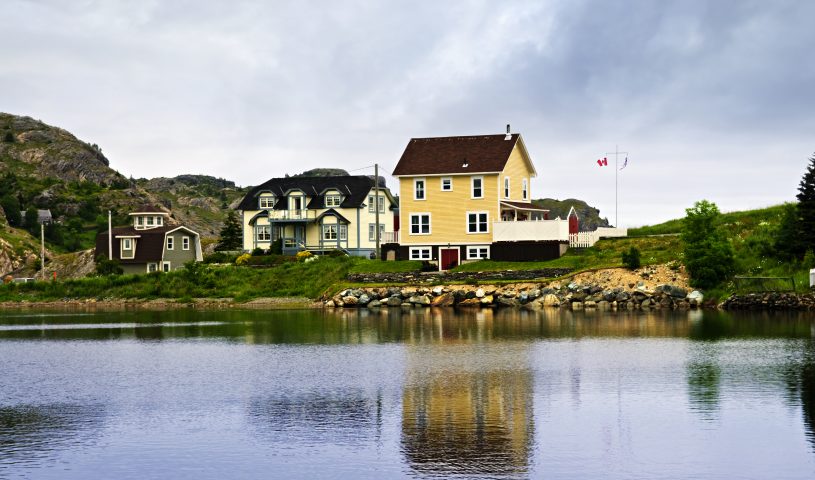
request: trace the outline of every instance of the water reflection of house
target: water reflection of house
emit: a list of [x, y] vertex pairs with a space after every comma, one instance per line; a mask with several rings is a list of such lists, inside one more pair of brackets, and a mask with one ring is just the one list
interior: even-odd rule
[[447, 345], [442, 349], [424, 345], [411, 347], [407, 363], [408, 378], [403, 395], [402, 424], [402, 451], [411, 468], [419, 472], [440, 475], [491, 475], [521, 473], [528, 471], [533, 440], [533, 383], [531, 370], [527, 368], [529, 354], [526, 343], [493, 350], [484, 357], [483, 344], [478, 338], [483, 338], [483, 326], [455, 341], [451, 331], [439, 325], [440, 333], [431, 343], [459, 343], [461, 347], [451, 351]]

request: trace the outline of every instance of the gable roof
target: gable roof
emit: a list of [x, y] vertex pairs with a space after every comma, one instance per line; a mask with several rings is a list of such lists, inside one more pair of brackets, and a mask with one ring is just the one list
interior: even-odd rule
[[[165, 226], [148, 229], [136, 229], [132, 226], [128, 227], [116, 227], [112, 229], [114, 239], [112, 252], [113, 254], [113, 259], [119, 260], [120, 264], [140, 264], [150, 262], [161, 262], [164, 248], [165, 234], [170, 231], [178, 228], [178, 226], [172, 225]], [[121, 250], [116, 239], [117, 236], [138, 237], [135, 255], [133, 259], [121, 259]], [[107, 258], [108, 250], [108, 230], [98, 234], [96, 240], [96, 248], [95, 255], [103, 255]]]
[[393, 176], [502, 172], [512, 151], [521, 136], [517, 133], [511, 135], [508, 141], [505, 134], [493, 135], [425, 138], [414, 138], [410, 140], [393, 172]]
[[[261, 193], [270, 192], [276, 196], [275, 210], [287, 210], [289, 206], [279, 200], [286, 195], [293, 190], [300, 190], [311, 199], [306, 207], [310, 209], [325, 208], [325, 193], [330, 190], [337, 190], [344, 198], [339, 208], [359, 208], [367, 199], [367, 194], [375, 187], [373, 177], [365, 176], [334, 176], [330, 177], [301, 177], [273, 178], [251, 189], [236, 208], [240, 210], [258, 210], [258, 198]], [[387, 193], [387, 188], [384, 181], [380, 181], [380, 188]]]

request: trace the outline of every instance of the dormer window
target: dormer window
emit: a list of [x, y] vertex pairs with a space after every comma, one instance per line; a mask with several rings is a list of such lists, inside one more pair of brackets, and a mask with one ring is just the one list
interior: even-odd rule
[[339, 207], [342, 201], [341, 195], [337, 194], [329, 194], [325, 196], [325, 207]]
[[135, 219], [135, 224], [136, 228], [143, 227], [144, 221], [143, 217], [139, 216], [136, 216]]
[[269, 209], [273, 208], [274, 202], [274, 197], [272, 196], [261, 196], [259, 200], [259, 208], [262, 209]]
[[146, 218], [146, 226], [150, 227], [154, 226], [154, 217], [150, 216], [149, 216], [147, 217]]
[[163, 224], [163, 217], [159, 216], [157, 216], [156, 219], [156, 225], [158, 226], [162, 226]]

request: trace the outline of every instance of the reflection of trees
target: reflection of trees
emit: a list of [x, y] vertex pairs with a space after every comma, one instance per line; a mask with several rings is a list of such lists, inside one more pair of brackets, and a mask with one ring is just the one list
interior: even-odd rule
[[295, 397], [285, 396], [253, 399], [248, 405], [248, 415], [254, 428], [263, 436], [272, 441], [316, 443], [352, 443], [379, 435], [381, 428], [382, 400], [380, 395], [367, 396], [362, 392], [353, 392], [345, 396], [327, 393], [310, 393]]
[[803, 419], [807, 432], [807, 438], [815, 449], [815, 343], [811, 340], [805, 343], [800, 358], [800, 363], [792, 363], [787, 366], [785, 373], [785, 377], [789, 395], [795, 399], [800, 399]]
[[25, 405], [9, 407], [0, 407], [0, 477], [2, 477], [4, 467], [13, 464], [17, 467], [28, 464], [39, 465], [47, 457], [70, 445], [90, 440], [101, 427], [104, 419], [104, 410], [98, 405], [76, 405], [54, 404], [52, 405]]

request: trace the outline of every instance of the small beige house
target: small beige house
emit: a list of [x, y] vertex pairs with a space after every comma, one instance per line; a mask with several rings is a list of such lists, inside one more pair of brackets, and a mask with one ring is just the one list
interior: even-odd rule
[[185, 263], [193, 261], [202, 261], [202, 252], [199, 234], [189, 228], [182, 225], [170, 224], [168, 213], [154, 206], [146, 206], [130, 214], [132, 225], [124, 227], [116, 227], [109, 231], [105, 231], [97, 235], [96, 244], [96, 256], [118, 260], [125, 274], [134, 274], [176, 270], [183, 267]]

